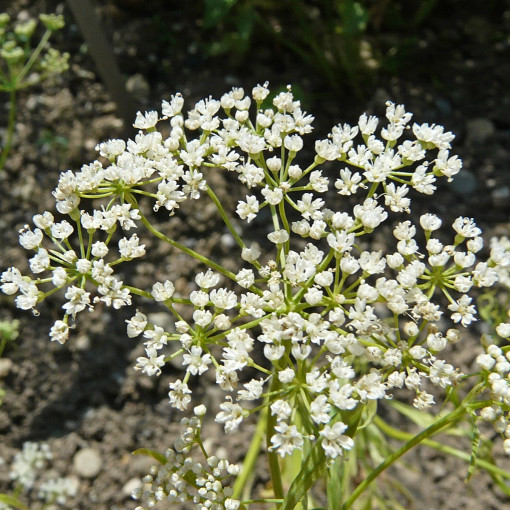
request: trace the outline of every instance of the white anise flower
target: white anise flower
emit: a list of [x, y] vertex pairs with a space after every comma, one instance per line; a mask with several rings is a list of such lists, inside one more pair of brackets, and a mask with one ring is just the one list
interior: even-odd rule
[[122, 257], [127, 260], [132, 260], [130, 259], [141, 257], [145, 255], [145, 245], [139, 245], [139, 239], [137, 234], [133, 234], [130, 238], [124, 238], [120, 239], [119, 244], [119, 252]]
[[0, 281], [2, 284], [0, 287], [3, 292], [8, 295], [15, 294], [23, 284], [23, 277], [19, 270], [15, 267], [11, 267], [2, 273], [0, 277]]
[[319, 211], [324, 205], [324, 200], [318, 198], [314, 200], [312, 193], [305, 193], [297, 203], [297, 207], [300, 212], [304, 218], [308, 220], [312, 219], [315, 220], [323, 218], [323, 213]]
[[417, 396], [413, 401], [413, 406], [417, 408], [418, 410], [422, 411], [427, 409], [431, 407], [435, 403], [434, 396], [424, 391], [420, 391]]
[[36, 254], [31, 258], [29, 262], [31, 271], [35, 274], [41, 273], [46, 270], [50, 267], [50, 261], [49, 254], [47, 250], [43, 248], [39, 248]]
[[54, 324], [50, 330], [50, 334], [49, 335], [51, 340], [59, 342], [60, 344], [64, 344], [67, 340], [69, 336], [69, 327], [67, 323], [61, 320], [57, 320]]
[[241, 219], [246, 219], [248, 223], [252, 221], [256, 216], [259, 211], [259, 203], [255, 196], [246, 196], [246, 202], [242, 201], [239, 201], [236, 211]]
[[318, 424], [325, 423], [329, 423], [331, 419], [329, 414], [331, 410], [331, 405], [327, 401], [327, 397], [321, 394], [316, 397], [314, 401], [311, 402], [310, 407], [310, 414], [313, 421]]
[[262, 379], [258, 380], [253, 379], [244, 385], [245, 389], [238, 391], [238, 400], [246, 400], [250, 401], [252, 400], [256, 400], [260, 398], [263, 392], [263, 388], [264, 382]]
[[432, 148], [436, 147], [439, 149], [450, 149], [450, 142], [456, 137], [450, 132], [444, 132], [444, 127], [434, 124], [430, 125], [426, 124], [419, 125], [415, 123], [412, 128], [414, 134], [419, 141], [425, 144], [425, 148]]
[[237, 297], [235, 293], [223, 288], [218, 289], [214, 289], [210, 292], [209, 297], [210, 300], [217, 309], [225, 310], [229, 310], [237, 305]]
[[372, 135], [375, 131], [377, 127], [379, 121], [377, 117], [373, 116], [368, 116], [364, 113], [359, 117], [358, 124], [361, 133], [367, 136]]
[[283, 192], [281, 188], [275, 188], [271, 189], [269, 186], [265, 186], [261, 191], [262, 194], [268, 203], [272, 205], [278, 205], [283, 199]]
[[268, 234], [267, 238], [272, 242], [277, 245], [286, 243], [289, 239], [289, 235], [286, 230], [282, 229], [275, 231]]
[[236, 276], [236, 280], [239, 285], [244, 288], [248, 288], [252, 286], [254, 284], [255, 280], [255, 276], [252, 269], [241, 269]]
[[462, 166], [462, 161], [456, 156], [449, 157], [449, 151], [445, 149], [439, 150], [439, 152], [435, 161], [435, 165], [434, 170], [440, 171], [440, 173], [448, 178], [448, 181], [451, 181], [453, 176], [457, 174], [461, 170]]
[[169, 383], [170, 390], [168, 394], [170, 401], [171, 406], [176, 408], [182, 411], [186, 410], [188, 406], [191, 401], [191, 390], [189, 390], [187, 383], [184, 383], [179, 379], [174, 382]]
[[481, 235], [481, 231], [476, 225], [473, 219], [464, 217], [459, 217], [454, 221], [453, 226], [454, 230], [461, 236], [464, 238], [471, 238], [476, 237]]
[[195, 280], [196, 284], [202, 289], [206, 289], [214, 287], [218, 284], [221, 276], [210, 269], [208, 269], [205, 273], [201, 272], [196, 275]]
[[262, 102], [266, 99], [270, 92], [268, 88], [269, 84], [267, 81], [262, 85], [259, 84], [252, 89], [252, 96], [254, 100], [258, 102]]
[[369, 198], [365, 200], [363, 204], [356, 204], [353, 209], [354, 215], [368, 231], [371, 231], [379, 226], [388, 216], [387, 212], [380, 206], [377, 203], [374, 199]]
[[199, 326], [204, 328], [208, 326], [212, 321], [213, 317], [212, 313], [208, 310], [202, 310], [198, 309], [193, 312], [193, 319], [195, 323]]
[[175, 289], [174, 285], [171, 281], [167, 280], [162, 283], [157, 281], [152, 287], [151, 293], [154, 299], [159, 302], [165, 301], [173, 296]]
[[322, 446], [325, 452], [328, 457], [334, 459], [343, 454], [344, 450], [351, 450], [354, 446], [354, 440], [343, 433], [347, 431], [347, 425], [340, 421], [337, 421], [333, 426], [325, 425], [323, 429], [319, 433], [322, 438]]
[[244, 417], [244, 413], [241, 406], [230, 401], [227, 401], [220, 404], [221, 411], [217, 414], [215, 420], [216, 422], [224, 424], [224, 428], [226, 433], [230, 433], [237, 430]]
[[192, 291], [190, 294], [190, 300], [194, 306], [202, 308], [206, 306], [209, 302], [209, 294], [203, 291]]
[[476, 312], [475, 305], [471, 304], [473, 298], [466, 296], [468, 295], [464, 295], [457, 301], [455, 301], [448, 306], [448, 309], [453, 312], [451, 316], [452, 320], [456, 323], [460, 323], [464, 326], [468, 326], [472, 322], [477, 320], [475, 316]]
[[94, 302], [102, 301], [108, 306], [113, 306], [114, 309], [120, 309], [120, 308], [131, 304], [131, 296], [128, 288], [123, 286], [123, 282], [118, 280], [114, 277], [110, 277], [105, 279], [103, 283], [98, 287], [98, 291], [101, 296], [94, 299]]
[[69, 300], [62, 307], [66, 312], [66, 314], [74, 316], [78, 313], [84, 310], [85, 308], [90, 307], [90, 293], [81, 288], [74, 286], [70, 286], [65, 294], [65, 298]]
[[294, 379], [296, 375], [294, 370], [292, 368], [288, 367], [287, 368], [283, 370], [278, 373], [278, 378], [283, 384], [287, 384], [291, 383]]
[[496, 327], [496, 331], [498, 335], [502, 338], [510, 338], [510, 323], [501, 323]]
[[[143, 331], [143, 337], [149, 339], [143, 344], [148, 348], [150, 347], [159, 350], [163, 348], [168, 342], [168, 335], [162, 327], [155, 325], [153, 329], [147, 329]], [[138, 324], [138, 327], [142, 325], [143, 324]], [[129, 324], [128, 327], [129, 330]]]
[[180, 114], [184, 104], [184, 100], [181, 94], [177, 92], [177, 94], [171, 96], [170, 102], [164, 100], [162, 103], [162, 114], [164, 118], [170, 118]]
[[20, 230], [19, 241], [20, 245], [27, 250], [31, 250], [37, 248], [41, 245], [43, 238], [43, 232], [38, 228], [33, 231], [32, 232], [29, 228], [27, 224], [23, 229]]
[[264, 138], [252, 133], [243, 133], [239, 138], [237, 142], [239, 147], [245, 152], [251, 155], [255, 155], [258, 154], [264, 150], [266, 145], [266, 142]]
[[193, 375], [201, 375], [208, 369], [208, 365], [212, 362], [210, 353], [203, 354], [202, 348], [198, 346], [192, 346], [189, 353], [183, 353], [183, 365], [188, 367], [185, 369]]
[[46, 211], [41, 214], [37, 214], [33, 216], [33, 219], [35, 226], [43, 230], [47, 230], [46, 229], [51, 227], [51, 226], [54, 222], [54, 216], [50, 212]]
[[86, 259], [78, 259], [75, 264], [76, 266], [76, 270], [81, 274], [88, 274], [92, 267], [92, 263], [90, 260]]
[[137, 112], [136, 119], [132, 127], [139, 129], [144, 129], [146, 130], [155, 127], [158, 121], [158, 114], [155, 110], [143, 113], [141, 112]]
[[127, 326], [127, 334], [129, 338], [133, 338], [142, 334], [147, 324], [147, 318], [144, 314], [137, 310], [134, 316], [126, 320]]
[[147, 347], [146, 350], [147, 357], [138, 357], [136, 366], [134, 368], [141, 371], [149, 376], [157, 375], [161, 375], [161, 369], [165, 364], [165, 355], [157, 355], [158, 351], [153, 347]]
[[271, 415], [276, 416], [278, 421], [283, 421], [287, 419], [291, 416], [292, 412], [292, 408], [286, 400], [279, 399], [275, 401], [270, 405]]
[[276, 450], [281, 457], [292, 454], [295, 449], [302, 449], [304, 442], [303, 436], [299, 432], [295, 425], [288, 425], [288, 423], [281, 421], [275, 428], [276, 433], [271, 438], [272, 447], [269, 447], [273, 450]]
[[124, 152], [126, 148], [126, 144], [124, 140], [120, 139], [113, 139], [96, 145], [95, 150], [99, 152], [101, 156], [105, 157], [108, 159], [112, 160]]

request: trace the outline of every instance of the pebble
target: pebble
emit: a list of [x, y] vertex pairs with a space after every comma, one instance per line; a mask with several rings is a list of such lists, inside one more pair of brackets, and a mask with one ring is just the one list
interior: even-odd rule
[[493, 190], [491, 194], [493, 203], [497, 206], [502, 206], [507, 205], [510, 201], [510, 186], [503, 186], [497, 188]]
[[466, 143], [480, 143], [486, 140], [491, 137], [496, 133], [496, 129], [494, 123], [490, 120], [486, 118], [475, 118], [467, 121], [466, 126]]
[[13, 361], [8, 358], [0, 358], [0, 378], [3, 378], [7, 376], [10, 372], [13, 366]]
[[121, 490], [123, 495], [127, 496], [131, 496], [131, 495], [134, 490], [141, 489], [143, 485], [143, 483], [141, 479], [137, 478], [132, 478], [126, 482], [123, 486]]
[[163, 328], [166, 332], [175, 332], [175, 323], [172, 316], [169, 312], [155, 312], [151, 313], [147, 316], [149, 322]]
[[230, 233], [226, 233], [221, 236], [220, 241], [221, 246], [226, 249], [232, 249], [236, 246], [236, 242], [232, 235]]
[[449, 184], [454, 192], [460, 195], [467, 195], [473, 193], [478, 187], [478, 182], [476, 178], [472, 173], [468, 171], [463, 169], [460, 173], [454, 176], [453, 181], [449, 183]]
[[126, 88], [128, 92], [132, 94], [136, 98], [142, 100], [147, 98], [150, 92], [150, 86], [148, 82], [142, 74], [137, 73], [129, 77], [126, 82]]
[[98, 451], [93, 448], [83, 448], [75, 454], [73, 461], [73, 465], [78, 475], [79, 475], [85, 478], [93, 478], [97, 476], [101, 470], [103, 464], [102, 459]]
[[89, 350], [91, 346], [91, 342], [89, 336], [85, 334], [80, 334], [76, 339], [74, 343], [74, 345], [77, 351], [87, 351]]

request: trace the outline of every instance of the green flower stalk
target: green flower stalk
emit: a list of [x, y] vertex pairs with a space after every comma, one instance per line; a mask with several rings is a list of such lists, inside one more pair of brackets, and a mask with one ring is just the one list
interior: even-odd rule
[[64, 25], [63, 16], [41, 14], [39, 18], [46, 29], [36, 47], [32, 48], [31, 41], [37, 25], [36, 21], [32, 19], [24, 22], [18, 22], [11, 33], [6, 28], [10, 20], [9, 16], [3, 12], [0, 16], [0, 90], [9, 94], [9, 109], [7, 129], [5, 139], [0, 154], [0, 171], [3, 169], [12, 145], [16, 118], [16, 101], [18, 91], [42, 82], [52, 75], [60, 74], [67, 70], [69, 55], [65, 53], [61, 53], [49, 46], [48, 42], [53, 32], [61, 29]]

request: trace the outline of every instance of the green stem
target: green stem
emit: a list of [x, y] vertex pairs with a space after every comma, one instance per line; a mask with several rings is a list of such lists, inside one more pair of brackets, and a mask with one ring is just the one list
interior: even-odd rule
[[[438, 420], [420, 433], [412, 437], [399, 449], [389, 456], [372, 471], [368, 475], [356, 488], [342, 506], [340, 510], [346, 510], [352, 507], [355, 501], [363, 492], [380, 474], [394, 463], [407, 452], [425, 440], [457, 421], [463, 415], [467, 413], [466, 408], [462, 403], [458, 408]], [[477, 388], [475, 387], [463, 401], [467, 402], [469, 398]]]
[[[278, 455], [275, 451], [271, 449], [271, 437], [275, 434], [276, 416], [268, 413], [266, 424], [266, 434], [267, 454], [271, 479], [273, 488], [273, 494], [276, 499], [284, 499], [284, 493], [280, 467], [279, 462]], [[270, 393], [278, 390], [280, 385], [280, 381], [275, 373], [271, 384]]]
[[21, 85], [22, 80], [29, 71], [38, 58], [40, 54], [46, 45], [51, 35], [51, 30], [46, 30], [38, 45], [33, 52], [21, 71], [16, 78], [16, 86]]
[[218, 264], [204, 256], [203, 256], [180, 243], [168, 237], [154, 227], [148, 220], [141, 211], [135, 198], [130, 194], [126, 194], [126, 200], [135, 208], [139, 211], [141, 220], [148, 230], [159, 239], [167, 243], [185, 253], [198, 260], [204, 264], [214, 269], [228, 278], [235, 281], [235, 274]]
[[9, 111], [7, 131], [5, 144], [1, 152], [0, 159], [0, 171], [3, 170], [5, 163], [11, 148], [13, 139], [15, 122], [16, 112], [16, 90], [12, 89], [9, 93], [10, 97], [9, 106]]
[[0, 344], [0, 358], [2, 355], [4, 350], [7, 343], [7, 339], [6, 337], [2, 337]]
[[217, 208], [217, 209], [225, 224], [236, 241], [241, 248], [245, 248], [245, 244], [235, 230], [220, 202], [216, 195], [208, 185], [206, 189], [208, 195], [213, 201]]
[[[454, 456], [467, 462], [471, 462], [471, 455], [458, 449], [430, 439], [425, 439], [421, 442], [426, 446], [430, 447], [447, 454]], [[404, 431], [399, 430], [391, 426], [385, 422], [379, 417], [375, 415], [374, 420], [374, 424], [381, 429], [382, 432], [389, 436], [402, 441], [407, 441], [411, 439], [413, 435]], [[503, 478], [510, 479], [510, 472], [507, 471], [482, 459], [476, 458], [474, 462], [477, 466]]]
[[262, 410], [259, 417], [256, 429], [253, 436], [252, 440], [244, 459], [240, 475], [237, 478], [233, 487], [233, 498], [238, 499], [243, 498], [249, 479], [253, 476], [255, 465], [260, 453], [260, 447], [264, 437], [264, 432], [267, 426], [268, 407], [266, 405]]

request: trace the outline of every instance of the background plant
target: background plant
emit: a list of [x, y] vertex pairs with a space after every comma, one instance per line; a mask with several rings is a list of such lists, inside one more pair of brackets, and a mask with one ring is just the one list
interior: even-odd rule
[[[77, 480], [73, 478], [48, 478], [47, 473], [50, 469], [53, 456], [48, 443], [36, 443], [27, 441], [23, 445], [23, 449], [15, 455], [10, 466], [9, 477], [15, 484], [12, 494], [0, 494], [0, 510], [11, 510], [12, 508], [20, 510], [28, 510], [29, 506], [23, 502], [24, 496], [31, 492], [37, 493], [37, 499], [42, 502], [37, 508], [41, 510], [45, 508], [65, 505], [68, 499], [73, 497], [77, 491]], [[4, 463], [6, 459], [0, 459], [0, 465]]]
[[[130, 305], [135, 296], [163, 305], [175, 318], [174, 332], [154, 325], [140, 309], [128, 322], [128, 337], [144, 337], [145, 355], [138, 358], [135, 369], [156, 377], [170, 361], [181, 360], [184, 374], [170, 384], [170, 405], [185, 412], [193, 400], [191, 379], [213, 370], [217, 385], [227, 394], [214, 419], [233, 434], [245, 420], [258, 419], [256, 432], [241, 467], [211, 454], [202, 439], [202, 419], [208, 411], [202, 403], [194, 407], [194, 417], [183, 419], [184, 433], [166, 453], [144, 450], [160, 463], [145, 480], [152, 487], [141, 495], [145, 508], [163, 501], [213, 502], [212, 508], [235, 509], [260, 500], [287, 509], [321, 503], [331, 508], [349, 508], [383, 471], [418, 443], [430, 444], [431, 436], [467, 421], [474, 439], [469, 462], [503, 479], [509, 475], [478, 455], [478, 420], [490, 421], [503, 436], [505, 451], [510, 451], [507, 400], [510, 366], [504, 339], [510, 337], [510, 323], [499, 324], [494, 340], [484, 338], [474, 373], [462, 373], [448, 357], [449, 346], [459, 342], [477, 318], [470, 291], [473, 287], [488, 288], [497, 283], [499, 270], [509, 266], [510, 249], [496, 239], [484, 260], [482, 232], [471, 218], [458, 217], [443, 236], [441, 219], [432, 214], [423, 214], [415, 224], [409, 218], [412, 193], [433, 194], [439, 177], [453, 178], [463, 166], [458, 158], [449, 154], [454, 136], [440, 125], [414, 124], [402, 105], [387, 103], [385, 126], [378, 130], [379, 119], [363, 114], [356, 125], [337, 124], [326, 139], [316, 140], [312, 157], [304, 151], [304, 137], [312, 132], [313, 117], [304, 112], [289, 90], [277, 94], [270, 109], [262, 106], [269, 95], [268, 85], [255, 87], [249, 97], [238, 87], [218, 100], [204, 99], [184, 117], [182, 97], [178, 94], [162, 104], [162, 116], [153, 111], [138, 115], [134, 126], [141, 131], [133, 141], [111, 140], [96, 147], [108, 166], [96, 161], [77, 172], [64, 172], [54, 193], [58, 212], [70, 218], [59, 222], [50, 211], [34, 216], [35, 227], [20, 230], [20, 245], [36, 254], [29, 260], [34, 279], [11, 267], [1, 275], [2, 291], [15, 295], [18, 308], [36, 311], [39, 303], [61, 289], [64, 294], [63, 314], [50, 330], [51, 339], [65, 344], [78, 314], [101, 302], [116, 309]], [[154, 222], [151, 211], [176, 214], [184, 200], [211, 201], [237, 246], [239, 267], [235, 273], [170, 236]], [[121, 264], [147, 255], [142, 235], [124, 233], [141, 225], [157, 239], [201, 262], [205, 270], [195, 276], [196, 291], [181, 297], [170, 280], [155, 282], [151, 289], [139, 289], [122, 281]], [[207, 178], [214, 170], [237, 176], [249, 193], [237, 203], [236, 216], [248, 224], [265, 208], [271, 219], [263, 249], [245, 238], [247, 231], [223, 207]], [[391, 429], [378, 412], [386, 403], [407, 417], [431, 409], [445, 389], [444, 412], [419, 415], [427, 426], [415, 436]], [[251, 495], [250, 478], [264, 439], [273, 492], [271, 497]], [[392, 220], [393, 244], [384, 251], [372, 249], [373, 233]], [[365, 453], [361, 445], [375, 445], [368, 460], [369, 474], [352, 491], [349, 486]], [[382, 434], [405, 441], [399, 450], [388, 452], [383, 441], [374, 442]], [[312, 487], [324, 477], [327, 501], [316, 503]], [[412, 407], [390, 403], [399, 390], [409, 390]], [[166, 138], [156, 129], [160, 120], [170, 121], [170, 134]], [[458, 449], [447, 452], [462, 456]]]
[[19, 91], [42, 82], [50, 76], [64, 72], [68, 67], [68, 53], [62, 53], [49, 46], [49, 39], [54, 32], [64, 27], [64, 21], [63, 16], [50, 14], [41, 14], [39, 18], [45, 30], [34, 49], [32, 39], [37, 29], [37, 22], [32, 19], [16, 22], [13, 28], [9, 30], [10, 16], [3, 12], [0, 16], [0, 90], [9, 94], [9, 107], [7, 128], [0, 156], [0, 171], [4, 168], [13, 140], [16, 115], [16, 99]]
[[[431, 15], [437, 0], [425, 0], [411, 3], [394, 0], [379, 2], [368, 0], [321, 0], [312, 2], [299, 0], [272, 1], [268, 0], [204, 0], [202, 26], [210, 41], [206, 46], [209, 54], [243, 58], [253, 46], [261, 44], [260, 34], [297, 55], [303, 61], [317, 70], [333, 89], [348, 89], [359, 96], [368, 92], [379, 68], [394, 73], [400, 65], [405, 64], [409, 50], [417, 41], [413, 32]], [[397, 38], [387, 36], [392, 34], [398, 34]]]

